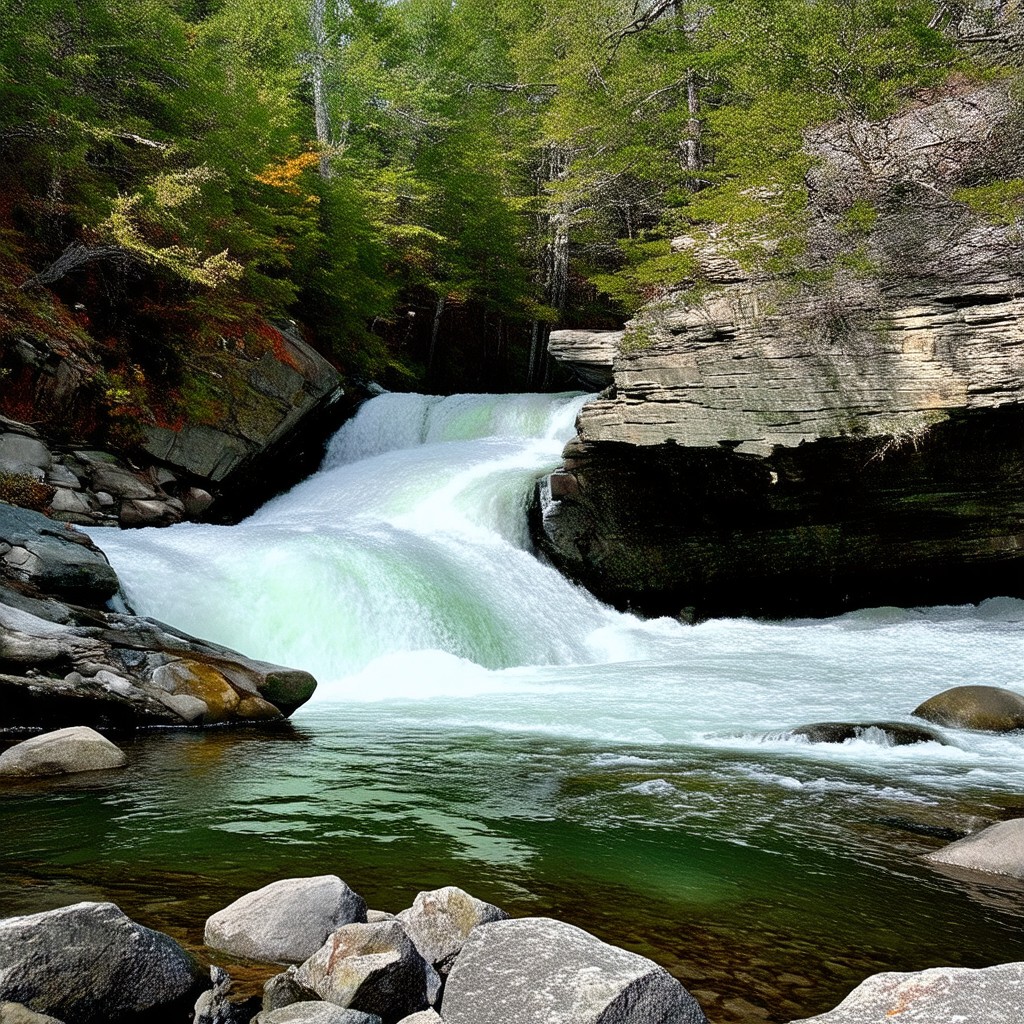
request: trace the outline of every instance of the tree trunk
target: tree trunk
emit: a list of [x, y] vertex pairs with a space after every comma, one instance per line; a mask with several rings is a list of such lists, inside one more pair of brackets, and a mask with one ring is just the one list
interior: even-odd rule
[[313, 48], [310, 59], [310, 72], [313, 97], [315, 132], [320, 151], [320, 160], [319, 167], [321, 176], [326, 179], [331, 176], [331, 150], [333, 142], [330, 113], [327, 102], [325, 81], [326, 77], [328, 39], [326, 25], [326, 14], [327, 0], [311, 0], [309, 24]]
[[80, 242], [72, 242], [51, 265], [33, 276], [20, 285], [20, 290], [25, 291], [54, 284], [76, 271], [91, 263], [103, 261], [125, 264], [132, 262], [132, 255], [121, 246], [108, 244], [104, 245], [88, 246]]
[[428, 355], [427, 372], [428, 379], [432, 375], [434, 367], [440, 326], [443, 315], [445, 311], [447, 300], [447, 296], [442, 294], [438, 299], [435, 309], [435, 313], [433, 319], [431, 337]]
[[699, 116], [700, 110], [699, 96], [696, 76], [692, 68], [687, 75], [687, 98], [689, 118], [687, 124], [688, 136], [684, 143], [686, 171], [697, 172], [701, 166], [701, 160], [700, 149], [702, 128]]

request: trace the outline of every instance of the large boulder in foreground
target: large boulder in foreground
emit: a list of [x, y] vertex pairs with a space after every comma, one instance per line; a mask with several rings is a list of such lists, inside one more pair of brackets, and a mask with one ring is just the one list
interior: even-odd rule
[[31, 778], [121, 768], [128, 762], [126, 756], [117, 746], [89, 727], [70, 727], [31, 738], [15, 745], [0, 755], [0, 777]]
[[476, 929], [469, 937], [449, 975], [442, 1007], [445, 1024], [612, 1024], [707, 1024], [707, 1019], [694, 998], [662, 968], [646, 958], [609, 945], [577, 927], [551, 919], [529, 918], [496, 922]]
[[0, 920], [0, 1001], [17, 1002], [36, 1012], [52, 1015], [71, 1024], [116, 1024], [154, 1020], [176, 1011], [186, 1013], [207, 982], [195, 961], [170, 936], [145, 928], [129, 919], [115, 904], [87, 902], [43, 913]]
[[930, 862], [1024, 879], [1024, 819], [1016, 819], [995, 824], [979, 832], [954, 842], [940, 850], [924, 855], [923, 859]]
[[312, 1003], [304, 1002], [273, 1011], [264, 1011], [255, 1017], [252, 1024], [382, 1024], [380, 1016], [349, 1009], [345, 1009], [329, 1003]]
[[941, 726], [982, 731], [1005, 732], [1024, 729], [1024, 695], [1005, 688], [979, 685], [967, 685], [950, 688], [924, 702], [913, 711], [914, 715]]
[[243, 896], [227, 907], [211, 916], [206, 922], [204, 940], [207, 946], [235, 956], [257, 961], [298, 964], [312, 956], [338, 927], [366, 921], [366, 902], [336, 875], [280, 880]]
[[295, 980], [302, 986], [315, 992], [324, 1001], [378, 1015], [387, 1024], [393, 1024], [412, 1013], [428, 1008], [427, 983], [428, 966], [397, 921], [346, 925], [333, 933], [324, 946], [305, 962], [296, 973]]
[[1019, 1024], [1024, 1003], [1024, 963], [1013, 963], [977, 970], [958, 968], [940, 968], [910, 973], [883, 973], [868, 978], [833, 1010], [792, 1024], [905, 1024]]
[[498, 907], [475, 898], [463, 890], [452, 885], [438, 890], [418, 893], [412, 907], [398, 914], [397, 918], [423, 958], [430, 963], [442, 978], [446, 976], [472, 930], [480, 925], [506, 919], [510, 916]]

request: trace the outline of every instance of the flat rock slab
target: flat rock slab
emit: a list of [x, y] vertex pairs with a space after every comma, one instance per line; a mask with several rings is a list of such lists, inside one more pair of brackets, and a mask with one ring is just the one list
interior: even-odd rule
[[[1024, 819], [1016, 819], [993, 825], [979, 832], [959, 840], [940, 850], [924, 855], [923, 859], [934, 863], [951, 865], [973, 870], [1024, 879]], [[1022, 1019], [1024, 1019], [1024, 1005], [1022, 1005]]]
[[707, 1018], [687, 990], [653, 961], [605, 943], [577, 927], [551, 919], [531, 918], [496, 922], [477, 928], [469, 937], [448, 978], [442, 1005], [444, 1024], [613, 1024], [707, 1024]]
[[359, 1011], [339, 1007], [329, 1003], [319, 1002], [304, 1002], [273, 1011], [264, 1011], [255, 1017], [252, 1024], [382, 1024], [380, 1017]]
[[1020, 1024], [1024, 1004], [1024, 963], [1012, 963], [978, 970], [959, 968], [940, 968], [910, 973], [885, 973], [870, 977], [856, 989], [833, 1011], [791, 1024], [900, 1024]]
[[242, 897], [207, 920], [204, 939], [207, 946], [237, 956], [253, 960], [277, 963], [300, 963], [312, 956], [340, 926], [366, 921], [366, 902], [336, 875], [280, 880]]
[[0, 777], [31, 778], [119, 768], [127, 764], [127, 757], [116, 745], [91, 728], [81, 726], [62, 729], [36, 736], [15, 745], [0, 755]]
[[82, 903], [48, 912], [0, 920], [0, 1001], [6, 1000], [74, 1024], [118, 1024], [139, 1019], [142, 1015], [181, 1008], [182, 1020], [207, 982], [195, 961], [168, 935], [145, 928], [131, 920], [112, 903]]
[[418, 893], [412, 908], [398, 913], [397, 918], [421, 955], [442, 977], [446, 976], [472, 930], [480, 925], [506, 919], [510, 916], [498, 907], [475, 898], [460, 888], [450, 886], [441, 889]]
[[912, 712], [915, 716], [945, 727], [982, 731], [1003, 732], [1024, 729], [1024, 695], [1006, 688], [987, 686], [973, 685], [950, 688], [924, 702]]

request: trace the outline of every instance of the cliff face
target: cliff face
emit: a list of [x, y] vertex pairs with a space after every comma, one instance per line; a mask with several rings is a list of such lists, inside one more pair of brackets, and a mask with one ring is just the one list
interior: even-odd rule
[[997, 593], [1022, 593], [1024, 560], [1024, 253], [1020, 222], [973, 207], [963, 189], [985, 179], [1021, 176], [1020, 113], [1005, 86], [989, 86], [919, 106], [886, 122], [830, 124], [810, 137], [810, 265], [829, 270], [823, 285], [745, 272], [715, 235], [675, 240], [697, 256], [703, 289], [679, 292], [645, 310], [628, 328], [614, 358], [612, 387], [583, 410], [563, 470], [543, 486], [538, 542], [556, 563], [607, 600], [653, 612], [716, 614], [828, 613], [864, 604], [961, 602]]

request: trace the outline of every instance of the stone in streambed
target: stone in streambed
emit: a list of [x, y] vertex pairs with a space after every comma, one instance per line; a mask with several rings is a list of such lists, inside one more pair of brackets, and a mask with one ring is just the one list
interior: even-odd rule
[[334, 932], [323, 946], [298, 969], [295, 979], [329, 1003], [379, 1015], [386, 1024], [393, 1024], [411, 1014], [428, 1008], [427, 981], [427, 965], [397, 920], [378, 923], [346, 925]]
[[991, 732], [1005, 732], [1024, 729], [1024, 695], [1001, 687], [971, 685], [950, 688], [924, 702], [913, 711], [914, 715], [941, 726]]
[[285, 879], [245, 895], [207, 920], [204, 940], [207, 946], [240, 957], [264, 962], [299, 963], [313, 955], [339, 926], [366, 920], [366, 903], [337, 876], [326, 875], [307, 878]]
[[0, 777], [31, 778], [119, 768], [128, 763], [125, 754], [111, 742], [91, 728], [79, 726], [61, 729], [28, 739], [6, 750], [0, 757]]
[[0, 1004], [0, 1024], [64, 1024], [58, 1019], [48, 1015], [37, 1013], [28, 1009], [21, 1004], [6, 1002]]
[[792, 1024], [891, 1024], [895, 1021], [908, 1024], [1019, 1024], [1024, 1003], [1024, 963], [1013, 963], [977, 970], [958, 968], [940, 968], [910, 973], [882, 973], [868, 978], [833, 1010]]
[[945, 740], [934, 729], [907, 723], [882, 721], [865, 723], [827, 722], [802, 725], [791, 730], [794, 735], [803, 736], [813, 743], [843, 743], [851, 740], [868, 738], [869, 730], [883, 733], [888, 745], [899, 746], [930, 742], [945, 744]]
[[253, 1019], [252, 1024], [382, 1024], [381, 1018], [376, 1015], [339, 1007], [330, 1003], [318, 1002], [316, 1003], [300, 1003], [282, 1009], [261, 1013]]
[[1024, 879], [1024, 819], [1016, 819], [995, 824], [932, 853], [924, 855], [923, 859], [932, 863], [949, 865], [972, 870]]
[[460, 888], [449, 886], [441, 889], [418, 893], [412, 907], [398, 914], [397, 918], [423, 958], [432, 965], [442, 978], [446, 976], [472, 930], [480, 925], [506, 919], [510, 916], [498, 907], [475, 898]]
[[141, 1019], [142, 1015], [179, 1009], [184, 1015], [204, 986], [205, 979], [197, 964], [171, 937], [136, 924], [111, 903], [83, 903], [47, 912], [0, 921], [0, 1001], [7, 1000], [75, 1024], [116, 1024]]
[[570, 924], [543, 918], [498, 921], [472, 931], [448, 977], [442, 1007], [445, 1024], [603, 1024], [707, 1024], [707, 1019], [694, 998], [665, 970], [646, 958], [609, 945]]

